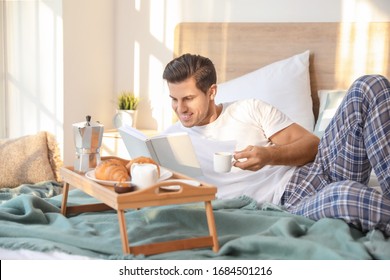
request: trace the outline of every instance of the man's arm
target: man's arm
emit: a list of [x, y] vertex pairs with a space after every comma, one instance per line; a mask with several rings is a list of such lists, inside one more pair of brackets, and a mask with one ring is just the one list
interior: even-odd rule
[[[298, 166], [303, 165], [314, 160], [318, 150], [319, 138], [299, 125], [294, 123], [286, 128], [274, 134], [269, 139], [273, 145], [265, 147], [253, 146], [249, 146], [244, 150], [236, 152], [234, 157], [236, 161], [234, 165], [242, 169], [255, 171], [260, 169], [266, 165], [285, 165]], [[248, 160], [241, 160], [246, 158]]]

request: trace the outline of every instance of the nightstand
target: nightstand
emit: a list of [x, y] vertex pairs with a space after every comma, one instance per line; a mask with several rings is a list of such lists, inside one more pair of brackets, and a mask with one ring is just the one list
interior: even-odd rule
[[[101, 149], [100, 153], [102, 157], [105, 156], [113, 156], [120, 157], [126, 159], [130, 159], [130, 157], [122, 139], [119, 133], [116, 129], [111, 129], [113, 130], [108, 130], [104, 132], [103, 136]], [[141, 130], [143, 129], [139, 130], [149, 137], [151, 137], [158, 134], [159, 133], [155, 130]]]

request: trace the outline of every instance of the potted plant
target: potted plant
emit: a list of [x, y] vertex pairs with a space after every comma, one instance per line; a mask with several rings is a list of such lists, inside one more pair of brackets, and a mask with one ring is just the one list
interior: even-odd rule
[[139, 102], [139, 98], [135, 96], [133, 92], [127, 91], [122, 91], [118, 97], [117, 108], [117, 114], [120, 118], [121, 124], [125, 123], [131, 126], [135, 127], [136, 123], [137, 113], [137, 109]]
[[121, 110], [131, 110], [135, 111], [137, 109], [139, 101], [139, 98], [135, 96], [132, 92], [123, 91], [119, 96], [118, 99], [118, 109]]

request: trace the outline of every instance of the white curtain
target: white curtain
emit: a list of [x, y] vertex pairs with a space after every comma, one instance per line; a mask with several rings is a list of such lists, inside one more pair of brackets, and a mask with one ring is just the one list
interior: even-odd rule
[[61, 141], [63, 137], [63, 68], [62, 25], [62, 0], [33, 0], [29, 1], [13, 0], [1, 1], [2, 13], [1, 53], [3, 54], [1, 64], [2, 74], [1, 100], [0, 133], [7, 137], [17, 137], [45, 130], [51, 132]]
[[4, 31], [4, 10], [5, 2], [1, 0], [0, 5], [0, 138], [5, 138], [6, 136], [6, 131], [5, 110], [5, 67], [4, 56], [5, 58], [4, 49], [4, 35], [3, 37]]

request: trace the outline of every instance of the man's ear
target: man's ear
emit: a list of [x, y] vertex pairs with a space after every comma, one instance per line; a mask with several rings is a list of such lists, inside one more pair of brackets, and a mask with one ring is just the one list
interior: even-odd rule
[[217, 86], [218, 85], [214, 84], [210, 87], [209, 92], [210, 90], [210, 99], [213, 100], [214, 100], [217, 93]]

